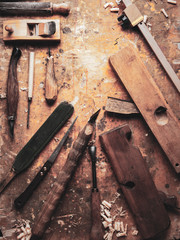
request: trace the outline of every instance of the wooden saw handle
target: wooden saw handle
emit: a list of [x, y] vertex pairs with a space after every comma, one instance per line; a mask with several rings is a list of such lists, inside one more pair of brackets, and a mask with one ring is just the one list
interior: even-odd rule
[[92, 134], [94, 129], [93, 124], [87, 123], [87, 124], [79, 134], [71, 149], [69, 153], [65, 164], [62, 170], [60, 171], [58, 180], [54, 184], [53, 188], [49, 194], [47, 199], [36, 221], [32, 230], [32, 235], [31, 240], [37, 239], [41, 238], [47, 226], [47, 225], [51, 218], [53, 213], [57, 206], [61, 197], [65, 190], [73, 174], [78, 163], [78, 161], [82, 155], [85, 149]]

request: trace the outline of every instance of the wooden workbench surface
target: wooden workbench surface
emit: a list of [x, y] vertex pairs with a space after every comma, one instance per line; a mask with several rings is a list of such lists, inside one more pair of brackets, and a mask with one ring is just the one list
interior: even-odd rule
[[[108, 96], [118, 98], [130, 100], [130, 96], [122, 85], [109, 63], [109, 57], [122, 48], [130, 44], [138, 51], [139, 55], [157, 84], [176, 117], [180, 119], [180, 101], [179, 94], [170, 80], [167, 76], [144, 39], [137, 29], [122, 30], [117, 21], [117, 13], [111, 13], [110, 8], [104, 9], [105, 0], [93, 0], [89, 1], [81, 0], [70, 0], [71, 11], [68, 17], [59, 16], [61, 23], [61, 42], [56, 44], [49, 43], [16, 43], [23, 53], [17, 67], [19, 86], [19, 100], [14, 141], [10, 139], [7, 117], [6, 98], [6, 86], [8, 67], [13, 45], [3, 43], [2, 32], [3, 21], [12, 18], [0, 17], [0, 24], [0, 148], [0, 180], [11, 167], [16, 155], [61, 101], [73, 102], [75, 111], [72, 117], [65, 126], [48, 145], [30, 167], [24, 172], [15, 178], [0, 196], [0, 228], [3, 235], [0, 239], [17, 239], [14, 226], [23, 220], [29, 220], [31, 228], [53, 184], [57, 179], [59, 171], [65, 162], [69, 150], [80, 129], [85, 125], [91, 115], [101, 107], [96, 126], [97, 164], [98, 185], [102, 200], [111, 201], [116, 200], [113, 205], [114, 212], [122, 206], [126, 213], [120, 220], [128, 224], [128, 235], [122, 239], [133, 240], [141, 240], [139, 234], [133, 236], [132, 232], [137, 228], [130, 211], [122, 194], [116, 199], [117, 194], [120, 190], [110, 164], [100, 146], [98, 135], [117, 126], [128, 123], [133, 133], [133, 142], [140, 150], [146, 162], [153, 179], [158, 189], [170, 195], [176, 195], [180, 204], [180, 188], [179, 179], [170, 166], [166, 157], [147, 125], [140, 115], [128, 117], [115, 114], [108, 115], [104, 110]], [[87, 151], [82, 158], [75, 174], [53, 217], [49, 226], [44, 235], [44, 240], [50, 239], [55, 240], [59, 239], [66, 240], [88, 240], [91, 223], [91, 211], [90, 200], [92, 183], [90, 158]], [[180, 10], [178, 0], [175, 6], [164, 1], [158, 1], [139, 0], [135, 2], [143, 15], [148, 15], [148, 22], [152, 24], [151, 29], [152, 34], [177, 74], [180, 78], [180, 40], [179, 33], [180, 23], [178, 17]], [[50, 155], [57, 144], [57, 140], [62, 138], [65, 130], [69, 127], [70, 122], [78, 115], [76, 123], [65, 146], [62, 150], [58, 158], [47, 177], [38, 188], [22, 210], [17, 212], [13, 205], [14, 199], [24, 190]], [[45, 100], [44, 89], [47, 56], [49, 46], [55, 61], [55, 70], [59, 91], [57, 100], [54, 105], [48, 106]], [[26, 129], [27, 117], [28, 58], [30, 51], [35, 51], [35, 73], [33, 95], [30, 116], [30, 128]], [[160, 239], [167, 240], [180, 239], [180, 214], [176, 211], [169, 211], [171, 226]], [[163, 7], [169, 15], [167, 19], [161, 11]], [[117, 239], [114, 233], [113, 239]], [[24, 17], [16, 17], [20, 19]]]

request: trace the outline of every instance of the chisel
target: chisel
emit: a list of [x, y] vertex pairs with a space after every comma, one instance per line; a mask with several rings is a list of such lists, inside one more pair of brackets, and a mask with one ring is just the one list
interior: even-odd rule
[[12, 53], [9, 65], [8, 75], [7, 84], [7, 103], [8, 119], [10, 130], [10, 134], [13, 139], [14, 136], [14, 125], [16, 118], [17, 109], [19, 96], [19, 86], [17, 78], [17, 63], [21, 55], [21, 50], [18, 48], [14, 47]]
[[91, 145], [90, 147], [89, 145], [89, 153], [91, 158], [92, 164], [92, 173], [93, 185], [91, 199], [91, 211], [92, 223], [90, 235], [90, 240], [103, 240], [103, 234], [101, 218], [100, 211], [100, 206], [101, 202], [100, 195], [99, 191], [97, 187], [96, 168], [96, 147], [95, 145]]
[[42, 16], [46, 15], [47, 16], [57, 14], [65, 15], [69, 14], [70, 9], [68, 4], [64, 3], [55, 4], [51, 2], [1, 2], [0, 5], [0, 15], [38, 15]]
[[4, 179], [0, 181], [0, 194], [4, 189], [11, 181], [14, 177], [29, 167], [38, 155], [49, 142], [52, 138], [63, 126], [66, 122], [71, 116], [73, 114], [74, 108], [72, 105], [67, 102], [61, 102], [56, 108], [48, 118], [37, 131], [17, 155], [11, 168]]
[[28, 107], [27, 122], [27, 128], [29, 128], [29, 123], [30, 109], [30, 105], [32, 101], [33, 86], [34, 72], [34, 52], [30, 52], [29, 59], [29, 74], [28, 89]]
[[65, 191], [68, 184], [74, 172], [81, 157], [85, 150], [92, 135], [94, 131], [94, 125], [100, 110], [99, 110], [91, 116], [88, 122], [85, 126], [80, 132], [71, 149], [69, 153], [65, 164], [59, 174], [59, 176], [53, 187], [50, 192], [47, 199], [34, 224], [34, 226], [32, 230], [32, 235], [31, 240], [37, 240], [41, 239], [46, 228], [58, 204], [61, 197]]
[[62, 139], [52, 154], [37, 174], [33, 180], [28, 186], [25, 190], [19, 197], [15, 199], [14, 204], [17, 209], [21, 209], [23, 207], [40, 183], [45, 177], [51, 168], [57, 158], [59, 153], [69, 134], [77, 118], [77, 116]]

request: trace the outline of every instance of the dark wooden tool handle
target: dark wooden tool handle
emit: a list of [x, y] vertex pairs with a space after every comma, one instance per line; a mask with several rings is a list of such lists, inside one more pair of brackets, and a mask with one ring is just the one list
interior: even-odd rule
[[19, 94], [19, 91], [17, 77], [17, 63], [21, 55], [21, 50], [18, 48], [14, 47], [12, 53], [9, 65], [8, 75], [7, 86], [7, 96], [8, 112], [8, 116], [11, 117], [11, 116], [15, 118], [16, 114], [17, 107]]
[[35, 239], [35, 237], [39, 237], [39, 239], [41, 238], [46, 228], [48, 223], [50, 220], [52, 215], [58, 204], [60, 199], [66, 188], [68, 183], [70, 180], [74, 172], [78, 162], [84, 151], [93, 132], [93, 125], [89, 123], [84, 127], [84, 128], [79, 134], [71, 149], [69, 153], [65, 164], [59, 174], [58, 180], [55, 183], [50, 193], [49, 194], [47, 199], [36, 221], [32, 230], [32, 239]]
[[1, 2], [0, 5], [0, 14], [5, 15], [46, 15], [61, 14], [66, 15], [69, 13], [70, 9], [68, 4], [63, 3], [57, 4], [53, 4], [50, 2]]
[[54, 60], [53, 56], [50, 56], [47, 60], [47, 67], [45, 83], [45, 96], [47, 103], [51, 105], [52, 104], [56, 101], [57, 97], [57, 80], [55, 76], [54, 65]]
[[92, 193], [92, 197], [91, 199], [92, 203], [91, 209], [92, 221], [92, 225], [90, 235], [90, 240], [102, 240], [103, 238], [103, 232], [101, 219], [100, 210], [100, 205], [101, 201], [100, 196], [98, 189], [93, 189]]
[[43, 166], [41, 169], [37, 174], [33, 180], [28, 186], [25, 190], [20, 196], [15, 199], [14, 204], [17, 209], [21, 209], [26, 203], [40, 183], [45, 177], [51, 168], [52, 164], [48, 160]]

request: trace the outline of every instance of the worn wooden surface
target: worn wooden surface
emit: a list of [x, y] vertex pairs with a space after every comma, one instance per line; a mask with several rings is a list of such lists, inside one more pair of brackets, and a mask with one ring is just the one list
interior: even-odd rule
[[[0, 144], [1, 148], [0, 157], [0, 179], [7, 172], [12, 165], [15, 156], [60, 102], [65, 100], [74, 102], [75, 111], [73, 116], [79, 116], [74, 128], [65, 146], [50, 173], [21, 212], [16, 211], [13, 206], [14, 199], [24, 190], [57, 145], [57, 140], [61, 138], [69, 123], [57, 134], [55, 139], [48, 145], [27, 171], [18, 176], [0, 196], [0, 228], [5, 239], [17, 239], [13, 226], [23, 219], [30, 220], [30, 225], [32, 225], [64, 163], [73, 141], [82, 127], [95, 110], [102, 108], [97, 121], [97, 167], [98, 185], [102, 200], [112, 201], [115, 197], [119, 187], [109, 163], [100, 147], [98, 135], [124, 123], [128, 123], [133, 132], [133, 144], [139, 148], [148, 166], [149, 170], [158, 189], [168, 194], [176, 195], [180, 202], [180, 187], [179, 180], [172, 170], [165, 156], [145, 122], [140, 116], [127, 117], [104, 113], [104, 108], [108, 96], [130, 100], [130, 96], [120, 82], [117, 76], [109, 64], [109, 57], [120, 49], [131, 44], [138, 50], [139, 54], [172, 110], [178, 119], [180, 118], [180, 101], [178, 92], [168, 78], [143, 38], [136, 29], [122, 30], [117, 21], [117, 14], [110, 12], [109, 8], [104, 9], [105, 0], [97, 1], [71, 0], [71, 12], [68, 17], [59, 17], [61, 21], [61, 43], [52, 45], [51, 49], [55, 62], [55, 72], [58, 83], [58, 98], [53, 106], [48, 106], [45, 99], [45, 86], [46, 60], [49, 44], [39, 44], [18, 42], [17, 46], [22, 50], [22, 56], [18, 64], [19, 98], [17, 117], [15, 128], [15, 140], [11, 141], [8, 131], [6, 97], [6, 82], [9, 62], [12, 50], [12, 45], [3, 43], [3, 21], [11, 18], [0, 17]], [[81, 160], [80, 164], [65, 194], [61, 200], [49, 227], [44, 236], [44, 240], [69, 239], [85, 240], [89, 238], [91, 219], [90, 213], [91, 179], [91, 162], [87, 151]], [[178, 14], [180, 10], [179, 4], [175, 5], [169, 4], [165, 1], [148, 1], [138, 0], [136, 3], [143, 15], [148, 15], [152, 34], [180, 78], [180, 60], [179, 50], [180, 46]], [[35, 71], [33, 95], [30, 118], [30, 128], [26, 129], [27, 113], [28, 60], [29, 51], [35, 51]], [[139, 236], [133, 236], [132, 231], [137, 228], [122, 194], [113, 205], [113, 211], [122, 206], [126, 211], [126, 215], [121, 219], [124, 223], [128, 223], [128, 233], [127, 240], [141, 240]], [[169, 240], [180, 238], [180, 214], [174, 211], [170, 211], [171, 226], [164, 236], [157, 239]], [[163, 7], [170, 17], [166, 19], [161, 11]]]

